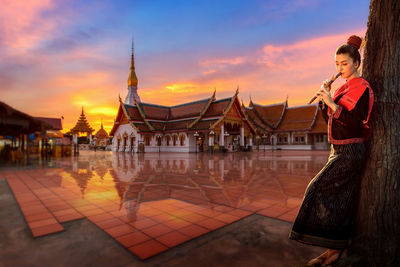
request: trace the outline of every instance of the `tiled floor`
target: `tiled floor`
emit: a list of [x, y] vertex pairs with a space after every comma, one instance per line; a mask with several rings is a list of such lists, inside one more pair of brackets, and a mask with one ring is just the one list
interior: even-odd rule
[[122, 153], [94, 153], [86, 152], [78, 158], [63, 160], [63, 168], [54, 168], [0, 172], [0, 177], [5, 177], [17, 200], [33, 236], [37, 237], [65, 230], [61, 223], [86, 217], [88, 219], [141, 259], [145, 259], [200, 236], [239, 220], [254, 213], [291, 222], [295, 219], [304, 191], [308, 183], [324, 164], [327, 158], [327, 153], [300, 155], [282, 154], [286, 157], [257, 153], [248, 153], [232, 155], [155, 154], [133, 155]]

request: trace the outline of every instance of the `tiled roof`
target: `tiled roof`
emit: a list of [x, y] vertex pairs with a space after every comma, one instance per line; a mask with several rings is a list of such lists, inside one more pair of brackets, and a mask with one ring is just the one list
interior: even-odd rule
[[270, 125], [275, 128], [279, 125], [283, 113], [284, 113], [286, 105], [286, 102], [275, 104], [262, 106], [264, 105], [261, 105], [252, 103], [252, 106], [261, 118], [265, 123]]
[[189, 119], [191, 120], [184, 120], [176, 122], [169, 122], [165, 123], [165, 131], [174, 130], [183, 129], [187, 129], [188, 125], [194, 121], [194, 119]]
[[210, 106], [207, 110], [203, 117], [204, 118], [219, 116], [222, 116], [223, 114], [223, 113], [230, 103], [232, 99], [233, 98], [225, 98], [227, 99], [222, 99], [217, 101], [213, 101]]
[[163, 120], [163, 121], [200, 116], [200, 114], [205, 108], [208, 102], [212, 99], [208, 98], [202, 100], [186, 103], [180, 105], [172, 106], [171, 107], [151, 104], [142, 102], [138, 103], [142, 109], [144, 113], [146, 119]]
[[34, 117], [34, 118], [44, 122], [52, 126], [54, 130], [62, 130], [62, 122], [60, 118], [55, 118], [39, 117]]
[[133, 106], [125, 104], [124, 105], [125, 109], [127, 113], [131, 120], [136, 121], [143, 121], [143, 120], [138, 110], [137, 106]]
[[141, 107], [145, 114], [145, 118], [148, 119], [167, 120], [169, 115], [169, 111], [170, 109], [169, 107], [156, 105], [145, 103], [138, 103]]
[[264, 123], [259, 117], [257, 113], [254, 110], [254, 108], [245, 107], [245, 109], [244, 109], [247, 114], [248, 117], [251, 121], [259, 130], [263, 131], [267, 130], [268, 131], [272, 131], [272, 128]]
[[276, 130], [281, 131], [290, 131], [290, 130], [294, 131], [298, 130], [298, 131], [310, 129], [315, 119], [317, 110], [317, 107], [314, 103], [313, 105], [309, 105], [287, 108], [284, 115], [282, 120]]
[[313, 133], [327, 133], [327, 124], [324, 119], [322, 115], [322, 111], [318, 110], [318, 112], [314, 123], [310, 132]]
[[186, 118], [189, 117], [199, 116], [200, 114], [204, 109], [210, 100], [210, 98], [206, 99], [205, 99], [194, 102], [184, 104], [171, 107], [170, 112], [170, 119]]

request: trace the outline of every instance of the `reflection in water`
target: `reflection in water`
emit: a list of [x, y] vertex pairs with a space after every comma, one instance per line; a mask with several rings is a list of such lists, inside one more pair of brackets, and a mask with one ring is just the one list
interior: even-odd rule
[[131, 221], [135, 220], [140, 207], [140, 203], [157, 200], [172, 198], [198, 205], [206, 206], [212, 209], [216, 205], [224, 205], [236, 208], [257, 209], [260, 201], [274, 200], [284, 203], [290, 199], [300, 200], [308, 183], [325, 164], [328, 157], [328, 152], [300, 151], [280, 151], [273, 153], [259, 153], [197, 154], [170, 153], [166, 154], [134, 154], [114, 152], [91, 152], [83, 153], [77, 158], [70, 159], [63, 162], [64, 168], [62, 174], [64, 187], [79, 186], [82, 199], [104, 199], [118, 201], [120, 208], [127, 211], [127, 219]]

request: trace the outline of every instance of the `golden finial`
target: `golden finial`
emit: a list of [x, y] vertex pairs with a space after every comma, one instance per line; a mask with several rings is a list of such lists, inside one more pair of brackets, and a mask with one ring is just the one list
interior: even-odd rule
[[134, 40], [132, 36], [132, 49], [131, 62], [130, 73], [128, 79], [128, 87], [132, 87], [130, 86], [137, 87], [138, 85], [138, 80], [135, 72], [134, 55]]

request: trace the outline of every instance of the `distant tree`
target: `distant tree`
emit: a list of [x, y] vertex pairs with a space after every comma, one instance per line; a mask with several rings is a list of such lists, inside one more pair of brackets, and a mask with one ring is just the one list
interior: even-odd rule
[[356, 224], [356, 234], [354, 241], [349, 249], [348, 257], [339, 262], [338, 266], [400, 266], [400, 0], [371, 0], [363, 65], [363, 76], [370, 84], [374, 92], [375, 99], [370, 121], [373, 130], [371, 139], [367, 144], [367, 161], [362, 177], [359, 206]]

